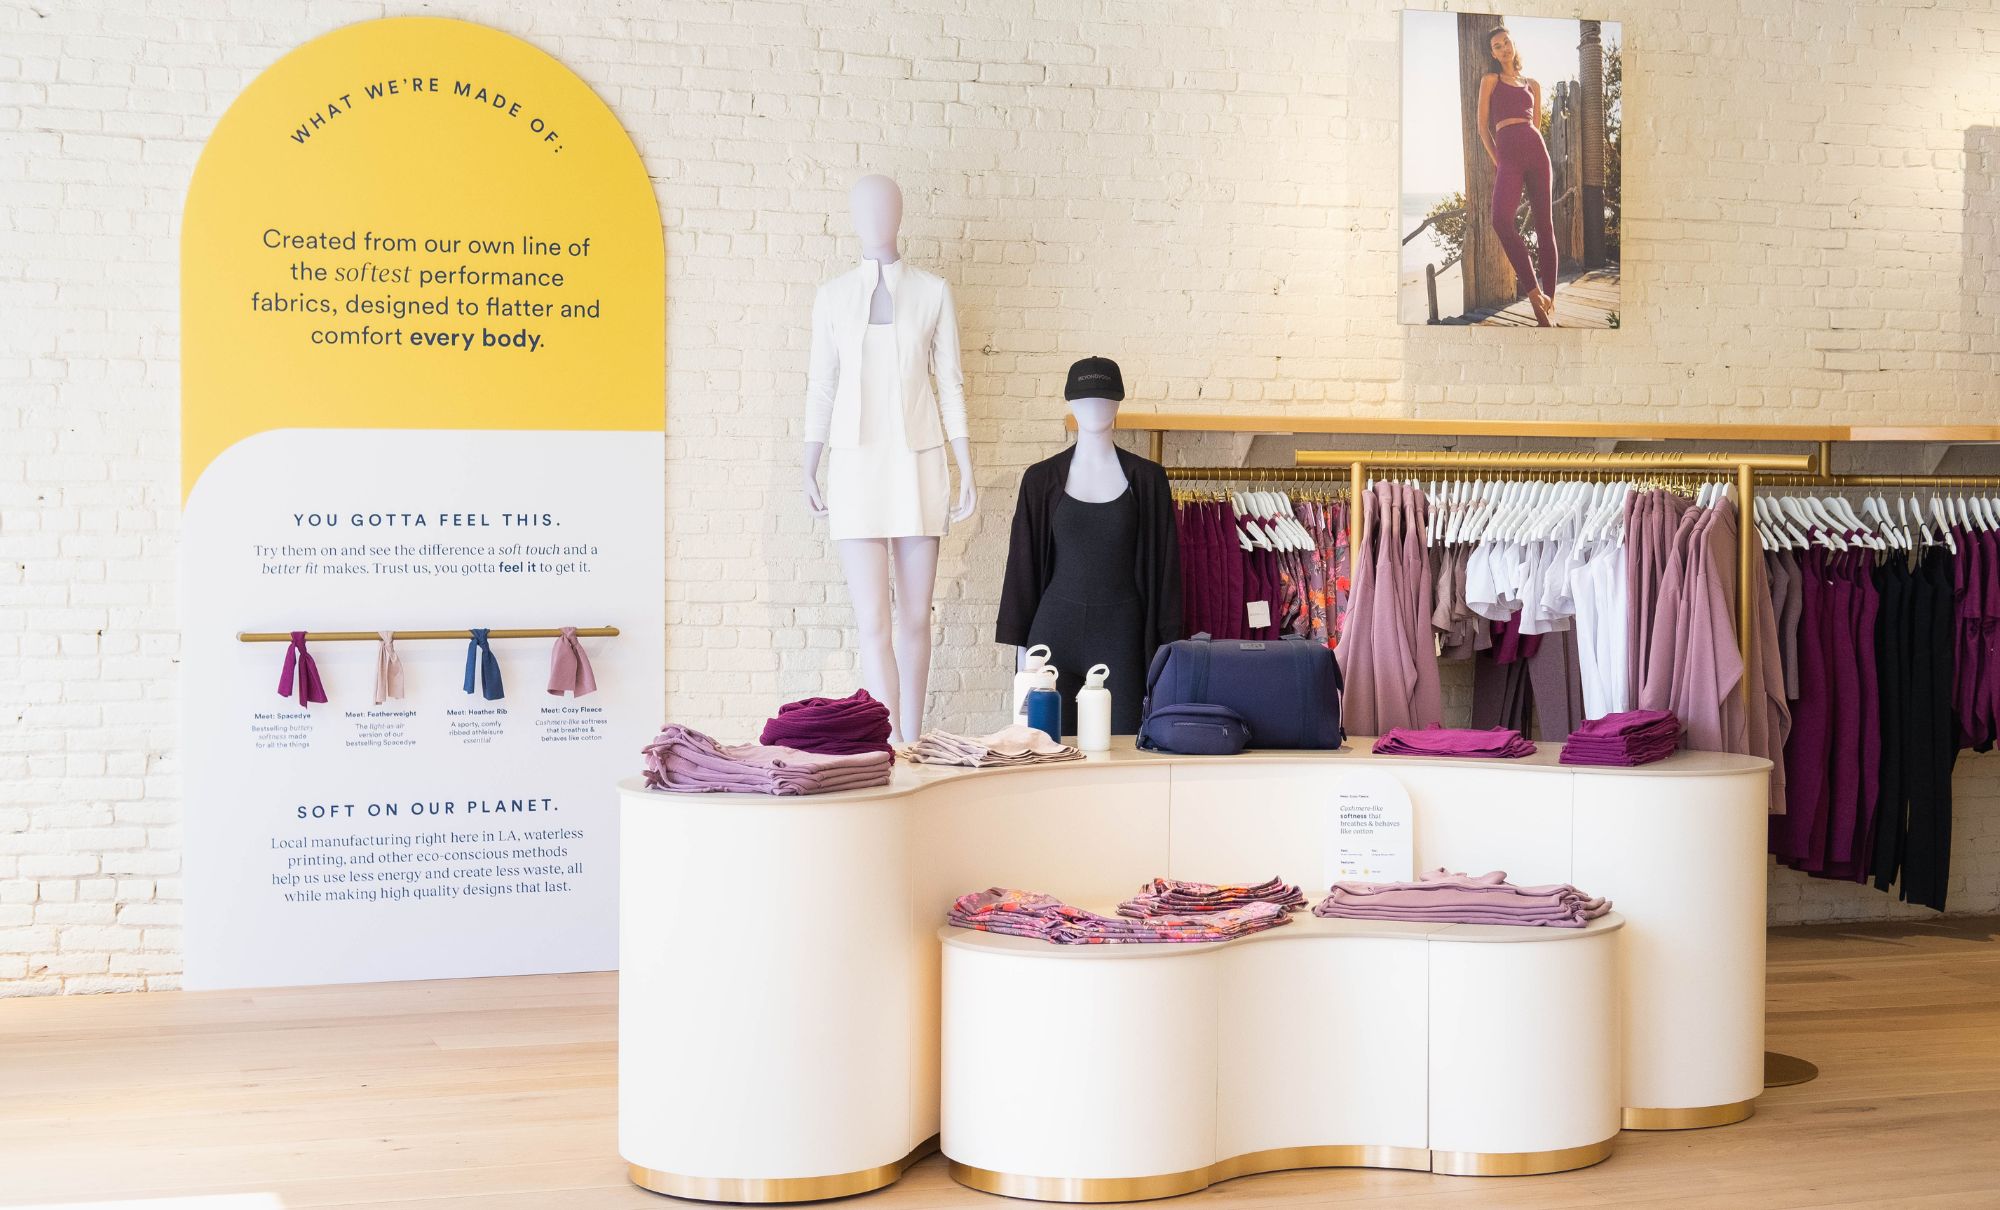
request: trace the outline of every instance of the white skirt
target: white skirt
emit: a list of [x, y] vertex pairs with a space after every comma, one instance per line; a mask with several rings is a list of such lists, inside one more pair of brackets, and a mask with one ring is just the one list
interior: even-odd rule
[[895, 380], [896, 348], [892, 325], [870, 324], [865, 331], [860, 379], [860, 446], [830, 450], [826, 500], [832, 540], [945, 535], [948, 523], [949, 481], [943, 445], [916, 451], [907, 449]]
[[828, 508], [830, 537], [835, 540], [945, 535], [948, 523], [949, 479], [944, 446], [918, 451], [874, 442], [861, 447], [829, 450], [826, 503]]

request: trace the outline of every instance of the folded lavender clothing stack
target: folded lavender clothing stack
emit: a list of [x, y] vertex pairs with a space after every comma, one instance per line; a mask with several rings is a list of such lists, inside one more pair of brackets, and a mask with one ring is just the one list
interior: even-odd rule
[[1079, 748], [1057, 742], [1040, 729], [1016, 724], [981, 737], [972, 737], [936, 730], [927, 731], [903, 752], [904, 758], [913, 762], [964, 766], [978, 768], [1012, 767], [1084, 759]]
[[1561, 752], [1560, 763], [1572, 765], [1634, 766], [1655, 762], [1678, 751], [1681, 724], [1674, 712], [1661, 710], [1635, 710], [1608, 714], [1601, 718], [1586, 721], [1572, 731]]
[[670, 724], [645, 749], [644, 777], [649, 788], [678, 792], [731, 792], [782, 795], [818, 794], [880, 786], [889, 782], [894, 761], [888, 751], [847, 754], [810, 753], [787, 747], [758, 744], [724, 745], [691, 728]]
[[1155, 878], [1143, 887], [1138, 895], [1121, 903], [1116, 911], [1122, 916], [1140, 918], [1220, 912], [1258, 902], [1273, 904], [1288, 912], [1300, 910], [1307, 906], [1307, 900], [1299, 888], [1275, 877], [1256, 885], [1218, 885], [1160, 878]]
[[1372, 750], [1376, 754], [1498, 758], [1517, 758], [1534, 755], [1537, 749], [1516, 730], [1498, 727], [1487, 729], [1461, 729], [1433, 726], [1428, 728], [1395, 728], [1378, 739]]
[[1288, 911], [1275, 903], [1255, 902], [1224, 910], [1187, 915], [1168, 915], [1137, 919], [1104, 916], [1062, 903], [1051, 895], [997, 887], [960, 896], [949, 911], [949, 923], [957, 927], [1066, 944], [1189, 943], [1225, 941], [1289, 923]]
[[888, 741], [892, 730], [887, 709], [864, 688], [845, 698], [814, 697], [781, 705], [777, 716], [767, 721], [759, 738], [763, 744], [781, 746], [813, 753], [843, 755], [877, 752], [894, 755]]
[[1439, 869], [1422, 874], [1415, 883], [1336, 883], [1330, 895], [1313, 909], [1316, 916], [1368, 920], [1398, 920], [1424, 922], [1539, 926], [1579, 928], [1610, 910], [1609, 900], [1589, 897], [1568, 884], [1520, 887], [1507, 883], [1503, 872], [1495, 871], [1476, 877]]

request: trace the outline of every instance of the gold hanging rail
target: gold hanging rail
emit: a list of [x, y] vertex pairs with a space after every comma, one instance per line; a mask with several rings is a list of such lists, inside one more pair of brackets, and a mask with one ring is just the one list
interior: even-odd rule
[[1776, 473], [1759, 474], [1758, 483], [1768, 486], [1813, 487], [1827, 489], [1918, 488], [1944, 490], [1957, 489], [2000, 490], [2000, 475], [1970, 475], [1913, 473], [1899, 475], [1853, 474], [1827, 475]]
[[1591, 470], [1734, 471], [1745, 466], [1754, 471], [1812, 472], [1815, 458], [1805, 454], [1725, 453], [1674, 451], [1646, 452], [1612, 452], [1546, 451], [1308, 450], [1295, 453], [1296, 464], [1301, 467], [1347, 467], [1357, 463], [1367, 468], [1464, 469], [1579, 471]]
[[1307, 483], [1345, 483], [1348, 477], [1345, 469], [1284, 467], [1171, 466], [1164, 468], [1169, 481], [1212, 482]]
[[[415, 640], [469, 640], [472, 636], [469, 630], [400, 630], [389, 632], [394, 641]], [[305, 637], [308, 642], [378, 641], [382, 636], [377, 631], [308, 631]], [[564, 632], [558, 628], [530, 628], [526, 629], [493, 629], [488, 631], [488, 639], [543, 638], [557, 638]], [[238, 641], [248, 643], [277, 642], [290, 643], [290, 632], [238, 632]], [[576, 627], [576, 637], [613, 637], [621, 633], [616, 626]]]

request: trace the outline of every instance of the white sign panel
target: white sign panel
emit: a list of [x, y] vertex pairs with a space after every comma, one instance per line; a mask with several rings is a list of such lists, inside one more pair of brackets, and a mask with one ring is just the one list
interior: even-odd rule
[[1341, 774], [1334, 793], [1334, 826], [1329, 830], [1326, 860], [1327, 881], [1394, 882], [1414, 879], [1414, 832], [1412, 804], [1407, 791], [1394, 776], [1377, 770], [1359, 770]]

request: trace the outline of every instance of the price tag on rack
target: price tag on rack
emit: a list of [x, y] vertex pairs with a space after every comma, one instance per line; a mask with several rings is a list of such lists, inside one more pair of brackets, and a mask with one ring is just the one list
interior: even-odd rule
[[1407, 882], [1414, 878], [1414, 811], [1408, 792], [1393, 775], [1377, 770], [1359, 770], [1342, 774], [1335, 784], [1332, 825], [1326, 830], [1325, 881]]

